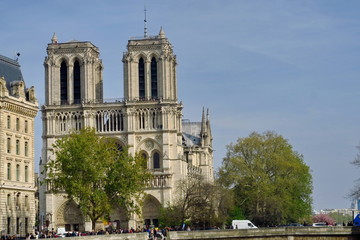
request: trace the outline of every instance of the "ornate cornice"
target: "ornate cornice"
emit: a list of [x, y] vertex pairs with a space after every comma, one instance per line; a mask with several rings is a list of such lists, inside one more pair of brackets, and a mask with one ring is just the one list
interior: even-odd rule
[[6, 110], [11, 112], [16, 113], [33, 118], [37, 115], [38, 109], [38, 107], [37, 106], [30, 103], [29, 104], [28, 106], [23, 103], [25, 102], [18, 102], [20, 103], [15, 102], [3, 101], [0, 100], [0, 109]]

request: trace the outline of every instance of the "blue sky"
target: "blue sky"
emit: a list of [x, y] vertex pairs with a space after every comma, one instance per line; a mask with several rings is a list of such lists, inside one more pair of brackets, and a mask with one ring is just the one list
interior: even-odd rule
[[[360, 1], [322, 0], [313, 1], [259, 0], [246, 1], [242, 0], [217, 1], [213, 0], [143, 1], [97, 1], [93, 0], [33, 1], [10, 1], [0, 0], [1, 15], [0, 54], [13, 58], [17, 52], [22, 53], [19, 60], [27, 86], [34, 85], [40, 104], [44, 104], [44, 71], [43, 64], [47, 45], [55, 31], [60, 43], [72, 40], [89, 41], [99, 47], [104, 65], [104, 98], [123, 98], [122, 54], [130, 36], [143, 36], [144, 5], [148, 10], [148, 34], [157, 35], [161, 26], [174, 47], [178, 63], [177, 71], [179, 99], [184, 103], [184, 118], [200, 122], [203, 105], [210, 110], [215, 152], [214, 157], [215, 168], [219, 167], [226, 152], [226, 146], [240, 137], [245, 137], [254, 131], [261, 132], [272, 130], [288, 139], [293, 148], [304, 156], [305, 162], [312, 170], [314, 185], [314, 208], [350, 208], [350, 200], [345, 197], [353, 186], [360, 170], [353, 167], [350, 163], [358, 153], [356, 147], [360, 142]], [[36, 118], [36, 135], [35, 156], [37, 163], [41, 155], [41, 113]]]

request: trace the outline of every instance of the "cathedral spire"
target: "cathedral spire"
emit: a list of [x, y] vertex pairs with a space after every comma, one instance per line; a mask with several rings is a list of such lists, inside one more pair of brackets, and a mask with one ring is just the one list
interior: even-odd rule
[[53, 44], [57, 44], [58, 42], [57, 35], [56, 37], [55, 31], [54, 33], [51, 40]]
[[145, 6], [144, 8], [144, 38], [148, 37], [147, 36], [147, 20], [146, 13], [147, 11]]
[[205, 110], [203, 106], [202, 116], [201, 129], [201, 133], [200, 133], [202, 138], [208, 137], [207, 136], [207, 128], [206, 123]]

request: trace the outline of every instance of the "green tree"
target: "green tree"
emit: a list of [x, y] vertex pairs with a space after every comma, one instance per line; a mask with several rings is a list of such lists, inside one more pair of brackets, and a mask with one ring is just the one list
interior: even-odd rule
[[232, 203], [231, 193], [227, 192], [229, 191], [210, 182], [205, 181], [200, 177], [196, 178], [190, 178], [179, 181], [176, 188], [177, 200], [171, 205], [169, 204], [161, 210], [160, 222], [165, 226], [181, 226], [183, 223], [190, 224], [195, 227], [199, 227], [204, 228], [216, 225], [221, 225], [225, 222], [228, 215], [229, 209]]
[[274, 225], [301, 221], [307, 218], [311, 215], [312, 191], [312, 178], [309, 167], [304, 163], [302, 155], [293, 150], [288, 141], [281, 136], [273, 132], [268, 131], [263, 134], [253, 133], [248, 137], [244, 138], [239, 138], [236, 144], [230, 144], [228, 147], [227, 155], [223, 160], [222, 166], [219, 170], [219, 180], [222, 185], [234, 191], [235, 201], [235, 205], [239, 207], [247, 218], [252, 220], [259, 225]]
[[68, 199], [75, 201], [84, 215], [89, 217], [92, 222], [92, 228], [95, 229], [95, 223], [99, 218], [108, 216], [115, 203], [116, 205], [124, 207], [128, 213], [139, 212], [140, 209], [139, 204], [144, 191], [151, 176], [143, 166], [144, 159], [137, 155], [134, 157], [130, 155], [126, 149], [120, 150], [118, 145], [114, 139], [102, 137], [98, 136], [93, 128], [85, 128], [77, 132], [73, 132], [61, 139], [57, 140], [53, 147], [53, 151], [55, 158], [49, 161], [45, 168], [47, 175], [45, 182], [51, 184], [51, 190], [55, 193], [65, 193]]

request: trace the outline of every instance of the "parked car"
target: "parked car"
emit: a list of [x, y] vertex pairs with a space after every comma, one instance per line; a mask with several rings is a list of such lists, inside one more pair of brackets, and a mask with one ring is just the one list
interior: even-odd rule
[[312, 223], [314, 224], [311, 226], [316, 227], [324, 227], [329, 226], [324, 222], [320, 222], [316, 223]]

